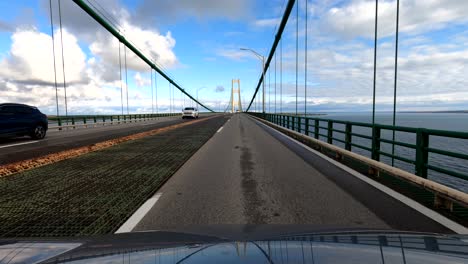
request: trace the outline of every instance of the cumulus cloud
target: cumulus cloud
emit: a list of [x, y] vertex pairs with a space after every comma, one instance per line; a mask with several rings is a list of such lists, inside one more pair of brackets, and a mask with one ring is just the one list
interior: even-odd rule
[[[163, 33], [154, 28], [154, 25], [143, 24], [140, 19], [143, 14], [132, 15], [127, 9], [123, 8], [118, 0], [101, 0], [93, 6], [100, 11], [104, 17], [130, 41], [145, 55], [163, 68], [170, 69], [179, 65], [178, 60], [173, 50], [176, 44], [176, 40], [172, 36], [170, 31]], [[80, 41], [87, 44], [94, 55], [100, 58], [102, 62], [110, 63], [115, 67], [119, 67], [119, 43], [117, 39], [108, 32], [75, 4], [71, 1], [61, 1], [62, 18], [64, 27], [72, 34], [76, 36]], [[141, 71], [143, 70], [148, 71], [149, 67], [130, 50], [126, 48], [127, 58], [127, 66], [131, 69]], [[57, 28], [59, 19], [58, 14], [58, 4], [53, 0], [53, 18]], [[49, 8], [49, 1], [42, 1], [43, 12], [48, 16]], [[122, 44], [121, 47], [122, 64], [125, 50]]]
[[191, 0], [178, 0], [180, 1], [166, 0], [155, 1], [149, 0], [144, 0], [138, 7], [136, 13], [140, 15], [136, 19], [147, 24], [156, 22], [161, 23], [169, 21], [173, 21], [179, 19], [184, 19], [190, 17], [194, 17], [201, 20], [221, 18], [235, 20], [244, 19], [249, 16], [252, 9], [252, 1], [246, 0], [238, 0], [234, 1], [230, 0], [199, 0], [195, 1]]
[[[172, 37], [171, 32], [167, 32], [166, 35], [162, 35], [153, 30], [147, 30], [140, 28], [126, 22], [124, 25], [126, 39], [130, 40], [146, 55], [164, 68], [173, 68], [178, 65], [178, 61], [173, 49], [176, 43], [175, 39]], [[116, 67], [120, 63], [124, 63], [124, 56], [126, 53], [127, 59], [127, 67], [134, 70], [143, 71], [149, 71], [149, 66], [145, 63], [130, 50], [121, 45], [120, 50], [122, 62], [119, 62], [119, 43], [114, 37], [109, 34], [98, 34], [95, 39], [90, 45], [90, 49], [92, 53], [106, 61], [112, 62]]]
[[[12, 42], [9, 54], [0, 61], [0, 77], [13, 81], [22, 82], [35, 82], [47, 85], [54, 85], [54, 75], [52, 37], [36, 30], [27, 30], [25, 31], [18, 31], [12, 34], [11, 39]], [[65, 30], [63, 32], [63, 41], [65, 62], [66, 78], [67, 82], [73, 83], [87, 81], [84, 73], [86, 66], [86, 56], [79, 46], [76, 38]], [[55, 38], [56, 55], [57, 81], [63, 81], [62, 60], [62, 54], [60, 48], [60, 37]], [[59, 36], [59, 31], [57, 31], [55, 36]]]
[[[444, 0], [432, 1], [405, 0], [400, 2], [400, 32], [416, 34], [443, 28], [451, 24], [458, 22], [466, 22], [468, 19], [466, 15], [468, 11], [468, 1], [462, 1]], [[375, 9], [375, 1], [371, 0], [353, 0], [342, 6], [329, 8], [322, 18], [322, 26], [332, 32], [347, 38], [351, 38], [359, 36], [363, 37], [372, 38], [374, 33]], [[391, 36], [395, 30], [396, 0], [390, 1], [380, 1], [379, 6], [378, 23], [379, 37]]]
[[[151, 108], [152, 102], [146, 95], [122, 83], [120, 79], [120, 65], [125, 66], [123, 44], [120, 48], [121, 58], [119, 62], [119, 42], [71, 1], [62, 1], [63, 31], [63, 39], [68, 107], [68, 113], [107, 113], [120, 111], [121, 105], [127, 102], [121, 102], [121, 92], [129, 94], [129, 109], [147, 111]], [[10, 48], [0, 59], [0, 89], [1, 93], [0, 102], [17, 102], [35, 105], [41, 108], [45, 113], [55, 113], [56, 95], [54, 72], [54, 63], [52, 49], [52, 37], [47, 33], [41, 32], [31, 25], [18, 27], [12, 31]], [[119, 6], [117, 0], [105, 0], [99, 2], [103, 6], [108, 6], [107, 11], [120, 18], [119, 26], [128, 38], [146, 55], [164, 68], [172, 68], [179, 64], [174, 52], [175, 41], [170, 32], [161, 35], [157, 29], [146, 29], [131, 22], [131, 17], [127, 11]], [[60, 113], [64, 113], [64, 96], [60, 31], [55, 24], [55, 50], [58, 88], [57, 92]], [[149, 66], [127, 49], [127, 67], [133, 75], [133, 80], [137, 87], [149, 85], [150, 79], [135, 71], [149, 72]], [[58, 5], [53, 0], [53, 12], [54, 23], [58, 23]], [[44, 11], [48, 11], [48, 1], [42, 1]], [[159, 107], [164, 108], [164, 99], [160, 98]], [[9, 29], [8, 24], [0, 23], [1, 28]], [[133, 106], [140, 105], [138, 109]]]
[[150, 78], [146, 78], [142, 77], [140, 73], [138, 71], [135, 75], [134, 80], [138, 87], [150, 86], [149, 85], [151, 84], [151, 80]]

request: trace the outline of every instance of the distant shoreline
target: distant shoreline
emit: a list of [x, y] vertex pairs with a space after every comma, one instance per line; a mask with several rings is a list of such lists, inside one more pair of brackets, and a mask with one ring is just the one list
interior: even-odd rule
[[445, 111], [401, 111], [398, 113], [436, 113], [434, 114], [441, 113], [453, 113], [464, 114], [468, 114], [468, 110], [449, 110]]

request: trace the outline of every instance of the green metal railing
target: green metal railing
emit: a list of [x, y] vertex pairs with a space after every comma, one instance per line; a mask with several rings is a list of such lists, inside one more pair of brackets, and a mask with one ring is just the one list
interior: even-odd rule
[[[372, 159], [379, 161], [382, 156], [397, 160], [413, 165], [415, 170], [415, 174], [424, 178], [428, 178], [428, 171], [432, 170], [442, 174], [458, 178], [464, 180], [468, 180], [468, 174], [463, 173], [444, 168], [430, 163], [429, 154], [435, 154], [457, 159], [468, 160], [468, 155], [464, 153], [460, 153], [437, 148], [430, 145], [430, 137], [441, 137], [449, 139], [468, 139], [468, 133], [420, 128], [407, 127], [355, 122], [290, 115], [281, 114], [255, 113], [249, 112], [249, 114], [266, 120], [281, 126], [315, 138], [320, 140], [325, 139], [327, 143], [336, 145], [337, 142], [344, 144], [344, 148], [349, 151], [354, 151], [355, 148], [368, 151]], [[384, 151], [381, 147], [381, 143], [393, 145], [411, 149], [415, 152], [414, 159], [393, 154]], [[382, 131], [397, 132], [403, 132], [413, 134], [415, 139], [413, 143], [409, 143], [388, 139], [382, 137]], [[359, 144], [358, 140], [353, 140], [353, 138], [365, 139], [370, 141], [370, 146]], [[356, 132], [357, 128], [365, 128], [370, 130], [368, 134]], [[345, 129], [337, 129], [334, 124], [340, 124]], [[335, 133], [344, 135], [343, 139], [336, 137]], [[326, 127], [323, 123], [327, 123]]]
[[60, 117], [54, 116], [48, 117], [49, 121], [57, 121], [57, 126], [61, 126], [65, 124], [71, 125], [75, 125], [76, 123], [81, 122], [84, 124], [93, 124], [102, 123], [104, 124], [108, 122], [110, 123], [117, 122], [125, 123], [132, 122], [139, 120], [144, 120], [161, 117], [165, 117], [180, 116], [180, 113], [160, 113], [156, 114], [140, 114], [118, 115], [84, 115], [62, 116], [58, 116]]

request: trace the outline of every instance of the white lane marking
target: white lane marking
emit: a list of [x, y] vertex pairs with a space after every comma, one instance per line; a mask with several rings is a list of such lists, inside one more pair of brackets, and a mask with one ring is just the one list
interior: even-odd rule
[[131, 232], [135, 227], [151, 209], [162, 195], [162, 193], [156, 193], [153, 197], [148, 200], [130, 217], [115, 233], [122, 233]]
[[320, 157], [326, 160], [336, 166], [347, 172], [377, 189], [383, 192], [413, 209], [444, 226], [449, 229], [459, 234], [468, 234], [468, 229], [463, 226], [440, 214], [430, 209], [407, 197], [393, 190], [386, 186], [372, 180], [360, 173], [344, 165], [298, 141], [294, 140], [273, 128], [266, 125], [261, 122], [257, 121], [258, 123], [271, 130], [277, 133], [283, 137], [301, 146]]
[[223, 128], [224, 127], [220, 127], [217, 131], [218, 134]]
[[39, 142], [41, 141], [28, 141], [30, 142], [26, 142], [13, 144], [8, 145], [0, 146], [0, 148], [6, 148], [16, 146], [30, 144]]

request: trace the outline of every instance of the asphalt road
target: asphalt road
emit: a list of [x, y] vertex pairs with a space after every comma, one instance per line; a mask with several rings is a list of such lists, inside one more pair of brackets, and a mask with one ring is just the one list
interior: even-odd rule
[[450, 233], [446, 228], [358, 179], [311, 152], [280, 135], [244, 114], [236, 114], [156, 192], [157, 202], [132, 231], [157, 230], [190, 231], [218, 225], [244, 226], [243, 231], [247, 232], [251, 226], [269, 224], [305, 225], [321, 229], [391, 229], [417, 231]]
[[[45, 138], [41, 140], [33, 140], [28, 137], [13, 138], [7, 139], [0, 139], [0, 165], [32, 158], [69, 149], [88, 145], [104, 141], [129, 135], [179, 123], [191, 121], [187, 119], [184, 120], [179, 117], [161, 117], [160, 119], [144, 121], [133, 123], [82, 128], [63, 130], [61, 131], [53, 129], [49, 130]], [[199, 117], [204, 119], [204, 116]]]

